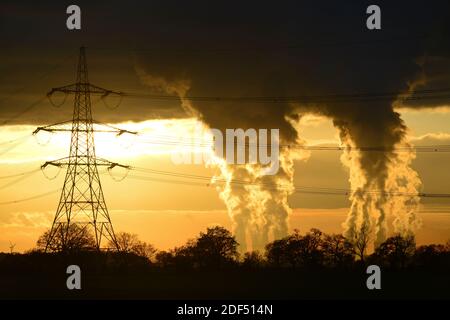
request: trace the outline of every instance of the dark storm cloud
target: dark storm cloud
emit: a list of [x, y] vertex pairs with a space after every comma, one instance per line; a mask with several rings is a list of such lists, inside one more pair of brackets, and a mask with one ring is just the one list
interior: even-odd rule
[[[448, 44], [448, 1], [414, 1], [378, 2], [382, 10], [382, 31], [368, 31], [365, 26], [367, 1], [283, 1], [279, 2], [205, 1], [186, 2], [178, 1], [78, 1], [82, 11], [82, 31], [73, 32], [65, 29], [65, 9], [70, 3], [46, 1], [17, 3], [10, 1], [2, 4], [0, 34], [6, 45], [1, 54], [4, 62], [14, 56], [14, 63], [3, 64], [0, 80], [2, 96], [0, 100], [2, 118], [7, 118], [33, 101], [24, 98], [23, 94], [33, 95], [44, 94], [49, 88], [73, 82], [75, 58], [63, 60], [63, 56], [74, 53], [81, 44], [87, 45], [91, 81], [97, 85], [121, 91], [135, 91], [151, 93], [152, 89], [141, 83], [135, 72], [136, 65], [151, 75], [162, 77], [168, 81], [189, 80], [190, 86], [187, 96], [288, 96], [395, 91], [406, 91], [409, 84], [425, 73], [429, 82], [425, 85], [448, 86], [449, 51]], [[230, 127], [230, 122], [236, 127], [279, 127], [287, 140], [292, 140], [296, 134], [284, 119], [292, 107], [286, 104], [195, 102], [194, 107], [199, 110], [206, 121], [219, 128]], [[177, 101], [161, 103], [160, 101], [124, 99], [121, 109], [113, 112], [105, 108], [96, 109], [96, 117], [103, 121], [140, 120], [158, 117], [186, 117]], [[356, 119], [375, 124], [381, 122], [392, 101], [355, 105], [330, 105], [320, 111], [345, 122], [347, 113], [357, 113]], [[42, 119], [44, 104], [38, 111], [30, 112], [14, 121], [36, 122]], [[57, 63], [66, 65], [59, 71], [45, 75]], [[430, 58], [421, 66], [415, 62], [425, 55]], [[56, 121], [67, 116], [51, 111]]]
[[[139, 63], [148, 74], [162, 77], [172, 83], [186, 78], [190, 83], [190, 89], [187, 94], [193, 96], [277, 96], [326, 95], [344, 93], [407, 92], [409, 83], [414, 82], [427, 71], [429, 80], [448, 67], [448, 60], [442, 58], [433, 71], [425, 64], [419, 65], [417, 59], [426, 55], [448, 57], [447, 31], [445, 23], [449, 11], [446, 2], [429, 4], [425, 2], [381, 2], [383, 30], [377, 31], [368, 31], [365, 26], [365, 9], [369, 2], [342, 2], [330, 1], [325, 3], [299, 2], [254, 5], [249, 3], [234, 6], [228, 3], [222, 6], [186, 6], [175, 9], [170, 18], [163, 14], [155, 20], [169, 28], [157, 37], [158, 41], [148, 41], [140, 44]], [[391, 109], [392, 99], [374, 102], [342, 103], [329, 102], [324, 105], [302, 107], [303, 112], [317, 112], [333, 118], [337, 126], [356, 135], [357, 143], [369, 145], [386, 143], [392, 145], [399, 141], [404, 127], [398, 115]], [[292, 107], [284, 103], [249, 103], [197, 102], [192, 103], [206, 122], [217, 128], [236, 127], [280, 128], [285, 139], [293, 140], [295, 132], [285, 119]], [[157, 49], [146, 51], [147, 45]], [[153, 21], [153, 15], [149, 13], [149, 21]], [[446, 77], [442, 77], [440, 82], [447, 82]], [[442, 99], [432, 102], [437, 104], [442, 103]]]

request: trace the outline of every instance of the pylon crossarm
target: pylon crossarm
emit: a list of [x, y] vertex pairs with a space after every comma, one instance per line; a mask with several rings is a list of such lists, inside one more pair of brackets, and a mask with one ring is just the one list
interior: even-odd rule
[[123, 165], [118, 163], [111, 163], [108, 168], [108, 170], [110, 170], [114, 168], [115, 167], [119, 167], [127, 169], [131, 169], [131, 166], [127, 165]]
[[54, 88], [51, 89], [47, 94], [47, 96], [51, 96], [52, 94], [56, 92], [69, 93], [75, 93], [80, 92], [80, 86], [83, 86], [82, 91], [86, 93], [93, 94], [100, 94], [104, 96], [106, 96], [110, 94], [114, 94], [122, 96], [124, 94], [123, 93], [110, 90], [93, 85], [89, 83], [73, 83], [75, 84], [70, 84], [65, 86]]
[[93, 120], [93, 124], [105, 127], [107, 129], [96, 129], [98, 128], [90, 129], [84, 129], [67, 127], [67, 125], [72, 125], [72, 120], [68, 120], [70, 121], [65, 121], [45, 126], [38, 127], [34, 130], [32, 134], [35, 135], [41, 131], [52, 132], [73, 132], [71, 131], [80, 132], [88, 132], [86, 131], [92, 132], [115, 133], [117, 137], [124, 134], [128, 134], [137, 135], [138, 133], [134, 131], [130, 131], [125, 129], [121, 129], [110, 125], [101, 123]]
[[111, 94], [113, 94], [121, 96], [124, 94], [122, 92], [118, 92], [116, 91], [103, 88], [96, 86], [92, 84], [89, 84], [90, 92], [93, 93], [101, 93], [103, 97], [107, 96]]
[[101, 165], [110, 167], [107, 169], [112, 169], [115, 167], [121, 167], [127, 169], [131, 169], [131, 166], [127, 165], [119, 164], [121, 163], [114, 162], [104, 159], [100, 158], [96, 158], [96, 165]]
[[106, 131], [100, 131], [102, 130], [95, 129], [94, 132], [111, 132], [118, 133], [115, 135], [120, 136], [125, 133], [129, 134], [136, 135], [139, 133], [135, 131], [128, 131], [130, 130], [123, 129], [107, 124], [99, 122], [94, 120], [93, 122], [97, 125], [106, 127], [110, 129], [109, 131], [105, 130]]
[[53, 93], [57, 92], [61, 92], [68, 93], [75, 92], [76, 88], [76, 84], [72, 84], [64, 86], [61, 87], [53, 88], [47, 93], [47, 97], [50, 97]]
[[69, 159], [69, 157], [65, 157], [63, 158], [51, 161], [46, 161], [42, 166], [41, 164], [41, 169], [43, 169], [50, 165], [58, 167], [65, 165], [65, 163], [60, 161], [62, 161], [68, 159]]
[[[131, 166], [127, 165], [125, 165], [115, 162], [100, 158], [95, 158], [91, 163], [92, 165], [101, 166], [105, 166], [109, 168], [107, 169], [112, 169], [115, 167], [119, 167], [127, 169], [131, 169]], [[50, 165], [58, 167], [70, 165], [72, 165], [74, 162], [71, 157], [66, 157], [59, 159], [50, 161], [46, 161], [41, 167], [43, 169]], [[78, 159], [83, 158], [85, 157], [83, 156], [78, 156]]]
[[67, 120], [69, 121], [65, 121], [53, 124], [50, 125], [37, 127], [33, 132], [32, 134], [35, 135], [40, 131], [54, 132], [55, 131], [71, 131], [71, 129], [67, 128], [60, 128], [57, 126], [67, 125], [69, 124], [70, 125], [72, 124], [72, 120]]

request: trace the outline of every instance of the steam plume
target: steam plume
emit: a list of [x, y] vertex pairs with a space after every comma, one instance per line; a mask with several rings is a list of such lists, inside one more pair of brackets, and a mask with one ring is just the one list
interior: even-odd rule
[[[383, 41], [399, 36], [390, 30], [369, 34], [361, 28], [360, 16], [367, 6], [363, 3], [349, 7], [333, 2], [329, 14], [306, 5], [298, 9], [296, 1], [292, 11], [288, 6], [276, 14], [271, 6], [266, 13], [275, 20], [269, 33], [265, 23], [252, 18], [253, 7], [243, 7], [242, 15], [233, 11], [238, 17], [231, 22], [226, 8], [220, 8], [223, 18], [217, 28], [206, 33], [195, 27], [189, 32], [207, 43], [214, 33], [214, 44], [223, 45], [226, 50], [194, 54], [166, 53], [141, 57], [142, 68], [141, 79], [160, 79], [159, 86], [169, 88], [163, 90], [179, 95], [185, 111], [201, 120], [208, 126], [225, 132], [227, 128], [279, 129], [281, 144], [301, 144], [301, 134], [294, 122], [306, 114], [316, 114], [330, 118], [339, 132], [342, 145], [348, 147], [340, 159], [349, 171], [349, 180], [352, 191], [348, 196], [351, 204], [348, 216], [344, 224], [344, 234], [351, 238], [369, 225], [374, 232], [376, 245], [382, 242], [388, 234], [387, 215], [395, 216], [393, 230], [402, 233], [412, 233], [420, 224], [415, 213], [420, 199], [414, 195], [420, 189], [420, 179], [411, 167], [414, 152], [399, 153], [395, 149], [399, 146], [408, 146], [406, 125], [395, 110], [396, 98], [340, 102], [330, 98], [327, 102], [301, 101], [295, 104], [280, 102], [275, 103], [188, 101], [187, 96], [215, 96], [250, 97], [273, 96], [324, 96], [342, 93], [398, 92], [411, 90], [411, 83], [419, 79], [429, 81], [443, 64], [449, 65], [448, 48], [438, 48], [435, 42], [418, 37], [407, 41]], [[227, 206], [239, 243], [246, 243], [254, 249], [262, 246], [271, 238], [279, 238], [286, 234], [290, 210], [288, 199], [293, 190], [293, 164], [296, 159], [306, 159], [307, 155], [298, 155], [289, 148], [281, 152], [280, 173], [275, 176], [262, 176], [258, 165], [235, 165], [219, 164], [220, 176], [228, 182], [219, 188], [220, 196]], [[442, 4], [442, 10], [426, 5], [407, 13], [386, 2], [381, 6], [396, 18], [390, 23], [406, 34], [440, 34], [440, 22], [445, 27], [448, 4]], [[312, 36], [301, 32], [309, 28], [287, 27], [288, 16], [300, 24], [317, 14], [328, 22]], [[285, 46], [272, 51], [272, 44], [280, 44], [279, 35], [286, 35], [283, 41], [296, 43], [303, 37], [312, 40], [312, 46], [303, 46], [297, 50], [291, 50]], [[329, 31], [329, 25], [334, 25], [343, 45], [317, 45]], [[437, 52], [441, 59], [428, 59], [434, 66], [427, 68], [428, 76], [422, 76], [424, 63], [417, 63], [417, 58], [426, 55], [432, 57]], [[248, 30], [249, 25], [254, 33], [252, 46], [263, 50], [248, 48], [246, 33], [233, 32], [230, 39], [230, 30]], [[371, 45], [346, 45], [350, 39], [360, 39]], [[382, 151], [364, 152], [357, 148], [382, 147]], [[233, 179], [252, 182], [245, 186], [233, 184]], [[188, 84], [183, 90], [170, 90], [176, 83], [178, 88], [181, 83]], [[394, 195], [399, 192], [407, 192], [412, 196], [400, 197]], [[440, 75], [440, 79], [448, 82], [448, 77]], [[268, 185], [284, 185], [275, 188]]]

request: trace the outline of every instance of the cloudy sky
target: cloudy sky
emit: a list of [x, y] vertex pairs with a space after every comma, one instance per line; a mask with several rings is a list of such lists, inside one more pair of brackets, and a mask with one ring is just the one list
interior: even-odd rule
[[[7, 252], [10, 240], [21, 251], [31, 248], [39, 235], [50, 226], [59, 197], [57, 192], [26, 202], [6, 203], [59, 189], [65, 174], [52, 167], [45, 172], [50, 181], [39, 171], [11, 178], [5, 177], [38, 169], [43, 162], [67, 156], [70, 137], [63, 133], [30, 135], [36, 127], [72, 119], [73, 95], [57, 109], [44, 96], [52, 88], [74, 83], [79, 46], [86, 46], [90, 82], [101, 87], [134, 94], [123, 98], [118, 108], [111, 108], [119, 102], [116, 97], [92, 97], [94, 119], [140, 132], [136, 138], [99, 134], [96, 138], [98, 156], [134, 166], [169, 172], [207, 176], [217, 175], [217, 168], [200, 165], [174, 165], [171, 155], [176, 147], [173, 142], [190, 135], [200, 122], [215, 128], [279, 128], [282, 141], [289, 144], [332, 146], [348, 143], [356, 147], [393, 146], [402, 143], [423, 146], [450, 145], [450, 34], [448, 1], [390, 1], [377, 1], [382, 11], [382, 30], [370, 31], [366, 29], [367, 1], [292, 1], [270, 2], [197, 1], [192, 3], [177, 1], [78, 1], [82, 14], [82, 30], [70, 32], [65, 26], [68, 1], [3, 1], [0, 7], [0, 36], [2, 40], [0, 79], [0, 249]], [[101, 176], [107, 203], [116, 230], [132, 232], [163, 249], [182, 244], [209, 225], [219, 224], [234, 229], [236, 221], [216, 189], [208, 183], [186, 184], [168, 182], [156, 174], [130, 175], [122, 181], [115, 181], [124, 173], [118, 169], [114, 178], [104, 171]], [[348, 179], [356, 174], [362, 175], [369, 185], [388, 189], [387, 181], [397, 158], [395, 153], [362, 153], [353, 168], [344, 164], [342, 151], [311, 151], [306, 159], [293, 157], [293, 184], [297, 186], [350, 189], [370, 187]], [[328, 232], [341, 232], [353, 200], [344, 195], [293, 193], [286, 197], [291, 210], [282, 209], [280, 214], [289, 213], [288, 229], [299, 228], [302, 232], [316, 226]], [[450, 238], [450, 198], [422, 198], [416, 209], [423, 223], [416, 231], [418, 243], [443, 242]], [[450, 193], [449, 152], [418, 152], [408, 167], [420, 177], [419, 192]], [[288, 102], [262, 102], [248, 97], [311, 97]], [[232, 101], [189, 99], [189, 97], [239, 97]], [[57, 105], [65, 99], [56, 93], [52, 100]], [[153, 99], [152, 95], [170, 96], [174, 99]], [[267, 202], [283, 197], [276, 193]], [[234, 209], [242, 215], [243, 204]], [[388, 216], [386, 224], [391, 225], [394, 217]], [[397, 98], [402, 94], [411, 98], [404, 100]], [[290, 173], [284, 167], [281, 174]]]

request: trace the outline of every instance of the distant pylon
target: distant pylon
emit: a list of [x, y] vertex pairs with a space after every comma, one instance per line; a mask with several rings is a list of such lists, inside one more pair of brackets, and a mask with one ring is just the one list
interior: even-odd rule
[[[44, 127], [39, 127], [35, 132], [42, 130], [49, 131], [71, 131], [71, 137], [70, 152], [68, 157], [54, 161], [48, 161], [42, 167], [44, 168], [49, 165], [58, 166], [67, 166], [67, 170], [64, 183], [59, 202], [51, 229], [47, 239], [46, 251], [50, 249], [56, 234], [61, 237], [63, 251], [69, 237], [70, 227], [74, 224], [81, 226], [77, 230], [84, 232], [87, 228], [93, 231], [97, 249], [102, 248], [102, 237], [112, 242], [119, 250], [111, 219], [106, 205], [97, 166], [107, 166], [111, 168], [117, 166], [128, 167], [102, 159], [96, 158], [94, 138], [94, 126], [95, 122], [92, 117], [90, 93], [100, 94], [104, 97], [110, 94], [121, 94], [116, 92], [98, 87], [90, 84], [88, 78], [88, 72], [85, 51], [85, 47], [80, 47], [76, 83], [66, 86], [52, 89], [49, 94], [49, 98], [53, 92], [74, 93], [74, 100], [73, 117], [71, 123], [71, 129], [64, 129], [62, 126], [70, 121]], [[114, 129], [107, 132], [115, 132], [119, 135], [125, 132], [134, 133], [128, 131], [110, 127]]]

